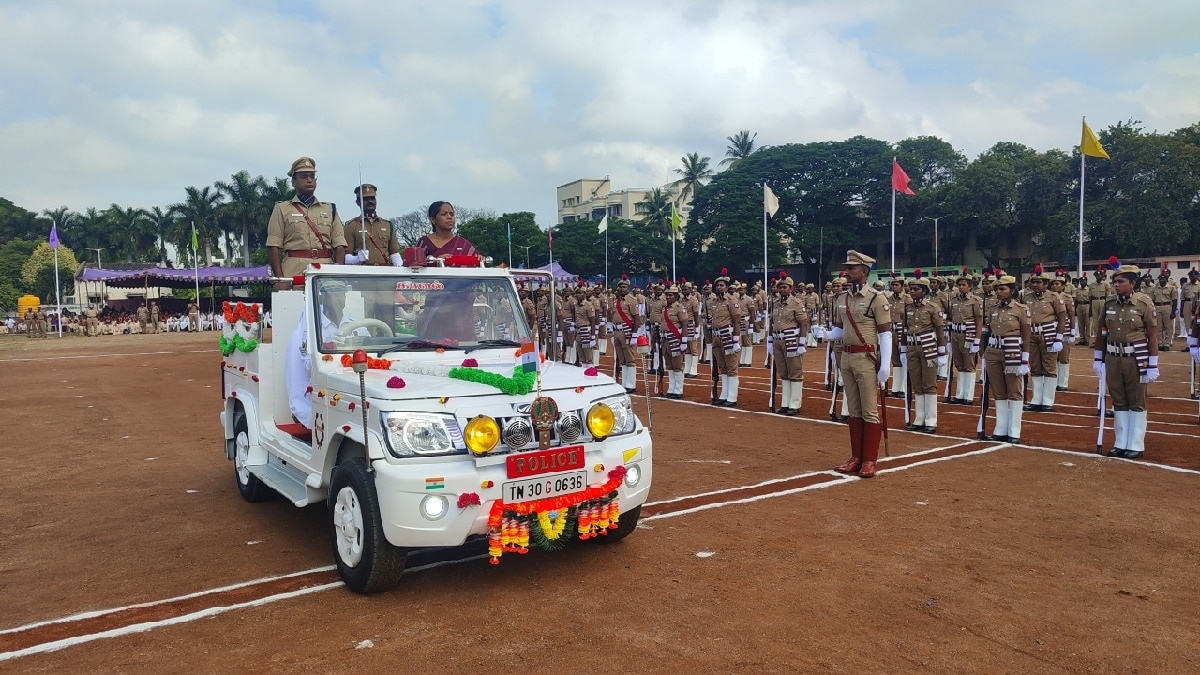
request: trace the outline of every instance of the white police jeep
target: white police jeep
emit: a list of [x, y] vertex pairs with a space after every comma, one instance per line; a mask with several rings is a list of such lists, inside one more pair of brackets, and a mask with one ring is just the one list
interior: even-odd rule
[[358, 593], [382, 592], [398, 583], [410, 548], [461, 546], [470, 538], [486, 537], [493, 565], [505, 554], [555, 548], [571, 538], [617, 541], [635, 529], [653, 477], [650, 431], [641, 424], [623, 387], [596, 370], [542, 361], [508, 270], [476, 267], [375, 267], [312, 265], [297, 289], [273, 293], [273, 341], [260, 343], [257, 311], [240, 304], [226, 308], [226, 333], [221, 339], [226, 456], [233, 461], [238, 489], [246, 501], [257, 502], [279, 493], [299, 507], [326, 501], [337, 568], [346, 585]]

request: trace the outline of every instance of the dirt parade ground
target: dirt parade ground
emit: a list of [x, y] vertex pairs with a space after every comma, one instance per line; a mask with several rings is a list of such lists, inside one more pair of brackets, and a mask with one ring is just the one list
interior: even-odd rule
[[[941, 405], [937, 435], [903, 431], [903, 401], [888, 398], [888, 454], [873, 480], [830, 471], [850, 455], [847, 428], [829, 420], [830, 393], [821, 386], [823, 348], [809, 351], [802, 413], [790, 418], [766, 413], [770, 381], [758, 346], [755, 367], [743, 370], [738, 409], [712, 408], [707, 367], [686, 383], [684, 401], [652, 399], [655, 482], [638, 531], [614, 546], [572, 541], [561, 552], [506, 556], [493, 567], [480, 548], [414, 552], [398, 589], [366, 597], [345, 590], [336, 575], [323, 505], [298, 509], [282, 499], [254, 505], [240, 499], [220, 428], [219, 360], [215, 334], [161, 334], [100, 338], [0, 339], [3, 470], [0, 474], [0, 672], [514, 672], [1200, 673], [1200, 453], [1198, 403], [1190, 399], [1188, 354], [1162, 354], [1162, 381], [1152, 384], [1146, 456], [1136, 461], [1097, 456], [1096, 389], [1089, 348], [1074, 348], [1070, 391], [1058, 394], [1054, 413], [1025, 413], [1021, 446], [977, 440], [978, 407]], [[646, 422], [646, 397], [636, 398], [639, 413]]]

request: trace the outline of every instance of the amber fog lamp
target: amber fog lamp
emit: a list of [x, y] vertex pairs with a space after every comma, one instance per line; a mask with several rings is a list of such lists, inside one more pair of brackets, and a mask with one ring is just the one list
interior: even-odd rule
[[476, 455], [482, 455], [494, 450], [500, 439], [500, 428], [497, 422], [491, 417], [480, 415], [468, 422], [464, 431], [464, 440], [469, 450]]
[[595, 440], [602, 440], [608, 437], [611, 433], [615, 425], [614, 415], [610, 407], [602, 403], [596, 403], [589, 410], [586, 417], [586, 423], [589, 431]]

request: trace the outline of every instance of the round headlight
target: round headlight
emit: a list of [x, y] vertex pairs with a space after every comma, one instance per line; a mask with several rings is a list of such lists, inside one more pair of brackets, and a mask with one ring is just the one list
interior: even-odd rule
[[491, 417], [480, 415], [468, 422], [464, 431], [464, 440], [469, 450], [476, 455], [483, 455], [494, 449], [500, 440], [500, 428], [496, 421]]
[[444, 496], [436, 495], [431, 495], [423, 498], [420, 504], [420, 509], [423, 516], [429, 520], [436, 520], [444, 516], [448, 509], [448, 501]]
[[641, 469], [636, 465], [626, 466], [626, 473], [624, 479], [625, 486], [632, 488], [636, 487], [640, 480]]
[[608, 437], [612, 432], [614, 425], [614, 417], [612, 409], [608, 406], [602, 403], [597, 403], [590, 408], [586, 417], [586, 421], [588, 429], [594, 439], [599, 441]]

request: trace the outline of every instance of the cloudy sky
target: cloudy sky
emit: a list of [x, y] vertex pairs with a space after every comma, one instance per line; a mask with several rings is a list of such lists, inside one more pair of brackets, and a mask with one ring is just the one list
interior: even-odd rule
[[280, 177], [298, 155], [317, 158], [320, 196], [353, 207], [352, 189], [359, 177], [380, 186], [380, 212], [395, 216], [442, 198], [466, 207], [535, 212], [543, 227], [555, 220], [555, 187], [578, 178], [611, 176], [615, 188], [665, 184], [685, 152], [722, 159], [728, 136], [744, 128], [758, 133], [758, 144], [840, 140], [860, 134], [892, 142], [916, 135], [942, 136], [972, 159], [997, 141], [1017, 141], [1041, 150], [1077, 145], [1082, 114], [1096, 130], [1132, 118], [1164, 133], [1200, 121], [1200, 4], [1192, 0], [1051, 0], [987, 2], [972, 0], [657, 0], [644, 1], [333, 0], [164, 2], [160, 0], [0, 0], [0, 195], [32, 211], [56, 207], [163, 206], [182, 200], [185, 185], [208, 185], [241, 170]]

